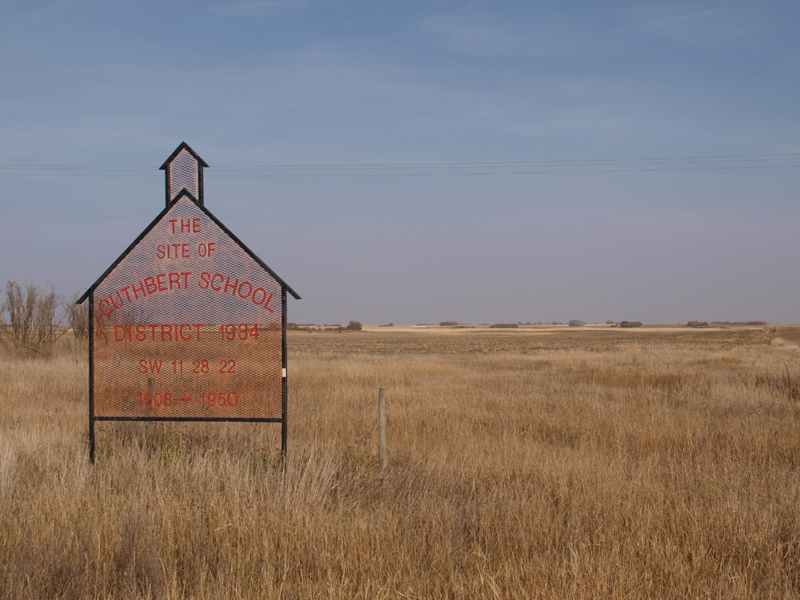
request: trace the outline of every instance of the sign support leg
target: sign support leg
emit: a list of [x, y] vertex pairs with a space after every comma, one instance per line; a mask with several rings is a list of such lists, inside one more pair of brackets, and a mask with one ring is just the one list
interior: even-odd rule
[[94, 358], [93, 354], [94, 340], [94, 293], [90, 293], [88, 303], [89, 363], [89, 456], [91, 465], [95, 463], [95, 452], [94, 409], [93, 405], [94, 395]]
[[286, 466], [286, 460], [287, 438], [287, 424], [285, 418], [281, 425], [281, 462], [282, 468], [285, 472]]
[[287, 421], [288, 390], [287, 381], [287, 297], [287, 292], [285, 287], [282, 287], [281, 299], [282, 305], [282, 405], [281, 438], [281, 459], [282, 467], [285, 471], [286, 465], [287, 437], [288, 432]]

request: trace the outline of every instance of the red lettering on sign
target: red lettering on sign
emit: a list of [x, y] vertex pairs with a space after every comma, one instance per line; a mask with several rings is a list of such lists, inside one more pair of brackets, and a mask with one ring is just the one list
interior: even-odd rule
[[[245, 299], [249, 297], [252, 292], [252, 285], [248, 281], [244, 281], [239, 287], [238, 294], [240, 298]], [[247, 286], [247, 292], [243, 293], [245, 285]]]
[[162, 360], [149, 360], [143, 359], [139, 361], [138, 371], [140, 374], [151, 373], [156, 374], [160, 374], [163, 362]]
[[[152, 393], [139, 393], [138, 396], [139, 406], [152, 406], [156, 407], [163, 406], [172, 406], [172, 397], [171, 393], [163, 393], [158, 392]], [[181, 400], [191, 400], [191, 398], [181, 398]]]
[[244, 323], [239, 325], [233, 324], [224, 324], [220, 326], [221, 339], [231, 341], [238, 339], [243, 340], [250, 338], [258, 340], [259, 334], [257, 324], [249, 325]]
[[200, 233], [200, 218], [193, 218], [191, 219], [170, 219], [171, 228], [172, 234], [183, 233]]
[[185, 323], [181, 324], [162, 324], [118, 325], [114, 325], [114, 342], [132, 342], [157, 341], [166, 342], [189, 341], [200, 341], [202, 324], [194, 323]]
[[109, 296], [109, 298], [113, 306], [113, 307], [117, 309], [122, 308], [123, 304], [122, 298], [119, 292], [119, 291], [115, 293], [120, 303], [118, 307], [115, 301], [114, 300], [114, 296], [113, 294]]
[[135, 284], [129, 285], [111, 294], [106, 298], [102, 298], [99, 302], [99, 309], [104, 316], [108, 316], [116, 309], [120, 309], [124, 306], [154, 293], [177, 289], [188, 289], [191, 272], [169, 272], [146, 277]]
[[156, 245], [156, 257], [160, 259], [181, 258], [189, 258], [188, 244], [179, 244], [160, 245]]
[[233, 285], [230, 285], [230, 277], [227, 277], [223, 293], [227, 293], [230, 287], [231, 291], [231, 294], [235, 296], [236, 294], [236, 289], [238, 285], [238, 278], [235, 279]]
[[157, 286], [153, 277], [146, 277], [143, 281], [146, 288], [148, 294], [152, 294], [158, 290]]
[[212, 252], [215, 251], [215, 242], [210, 242], [208, 243], [200, 243], [198, 246], [198, 255], [201, 257], [209, 256], [210, 258]]
[[200, 394], [201, 398], [202, 407], [227, 406], [235, 407], [238, 402], [238, 395], [234, 392], [228, 392], [206, 393], [205, 392]]
[[215, 291], [221, 292], [225, 294], [229, 293], [244, 300], [250, 299], [256, 306], [262, 306], [268, 311], [272, 313], [275, 311], [269, 306], [273, 294], [260, 287], [253, 289], [253, 285], [248, 281], [240, 282], [236, 277], [231, 283], [231, 277], [216, 273], [213, 276], [206, 272], [202, 272], [198, 283], [198, 287], [204, 290], [210, 288]]
[[134, 284], [132, 287], [134, 294], [134, 299], [138, 299], [140, 293], [144, 298], [147, 294], [147, 293], [144, 288], [144, 283], [140, 280], [138, 287]]

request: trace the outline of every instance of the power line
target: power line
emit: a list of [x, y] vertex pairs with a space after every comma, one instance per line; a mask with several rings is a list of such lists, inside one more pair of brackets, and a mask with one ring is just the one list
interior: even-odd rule
[[[646, 172], [795, 168], [800, 167], [800, 153], [760, 154], [662, 157], [647, 158], [593, 159], [522, 161], [381, 163], [224, 165], [213, 168], [207, 175], [218, 178], [285, 177], [403, 177], [477, 175], [522, 175]], [[0, 164], [0, 176], [31, 177], [161, 177], [152, 166], [131, 165], [48, 165]]]
[[447, 176], [492, 175], [525, 175], [558, 174], [567, 175], [576, 174], [599, 173], [657, 172], [682, 171], [738, 170], [756, 170], [782, 168], [800, 168], [800, 163], [788, 165], [751, 166], [676, 168], [634, 169], [606, 169], [547, 171], [543, 170], [535, 171], [470, 171], [466, 172], [390, 173], [352, 173], [298, 174], [294, 175], [288, 174], [271, 175], [267, 174], [239, 175], [215, 175], [214, 178], [249, 178], [292, 177], [424, 177]]
[[315, 164], [256, 165], [248, 166], [226, 165], [214, 167], [221, 170], [232, 169], [311, 169], [344, 168], [409, 168], [428, 167], [432, 168], [447, 167], [483, 167], [529, 166], [572, 165], [586, 163], [630, 163], [635, 164], [647, 161], [692, 161], [735, 162], [786, 160], [800, 159], [800, 153], [733, 155], [640, 158], [604, 159], [586, 159], [531, 161], [464, 162], [389, 163]]
[[[241, 165], [217, 165], [212, 168], [217, 170], [240, 169], [261, 169], [306, 168], [316, 169], [329, 168], [387, 168], [391, 167], [406, 168], [419, 167], [480, 166], [539, 165], [590, 163], [635, 163], [651, 161], [692, 161], [739, 162], [738, 158], [746, 161], [759, 160], [791, 160], [800, 157], [800, 152], [788, 153], [726, 155], [686, 156], [636, 158], [588, 159], [558, 159], [531, 161], [484, 161], [462, 162], [425, 162], [403, 163], [361, 163], [293, 164]], [[0, 164], [0, 168], [47, 169], [62, 170], [151, 170], [155, 168], [151, 165], [70, 165]]]

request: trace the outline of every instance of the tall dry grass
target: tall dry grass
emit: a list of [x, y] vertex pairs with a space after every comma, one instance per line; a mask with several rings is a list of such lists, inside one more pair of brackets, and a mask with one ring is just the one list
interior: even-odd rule
[[[745, 598], [800, 597], [800, 401], [792, 392], [800, 377], [797, 348], [771, 345], [768, 332], [732, 330], [718, 333], [568, 332], [539, 337], [526, 332], [296, 334], [290, 337], [290, 450], [285, 475], [279, 467], [278, 426], [231, 424], [150, 424], [145, 438], [142, 424], [99, 425], [97, 465], [87, 464], [87, 363], [69, 352], [49, 361], [0, 359], [0, 595], [4, 598]], [[377, 388], [387, 388], [389, 467], [382, 473], [377, 464]]]

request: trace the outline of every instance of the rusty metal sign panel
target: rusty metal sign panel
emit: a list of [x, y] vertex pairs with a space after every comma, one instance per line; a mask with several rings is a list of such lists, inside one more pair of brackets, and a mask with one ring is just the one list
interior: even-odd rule
[[283, 445], [285, 449], [286, 389], [286, 293], [299, 297], [203, 206], [202, 169], [206, 165], [185, 143], [165, 162], [167, 207], [79, 301], [89, 298], [91, 318], [90, 345], [90, 437], [93, 446], [94, 420], [219, 420], [283, 422]]

